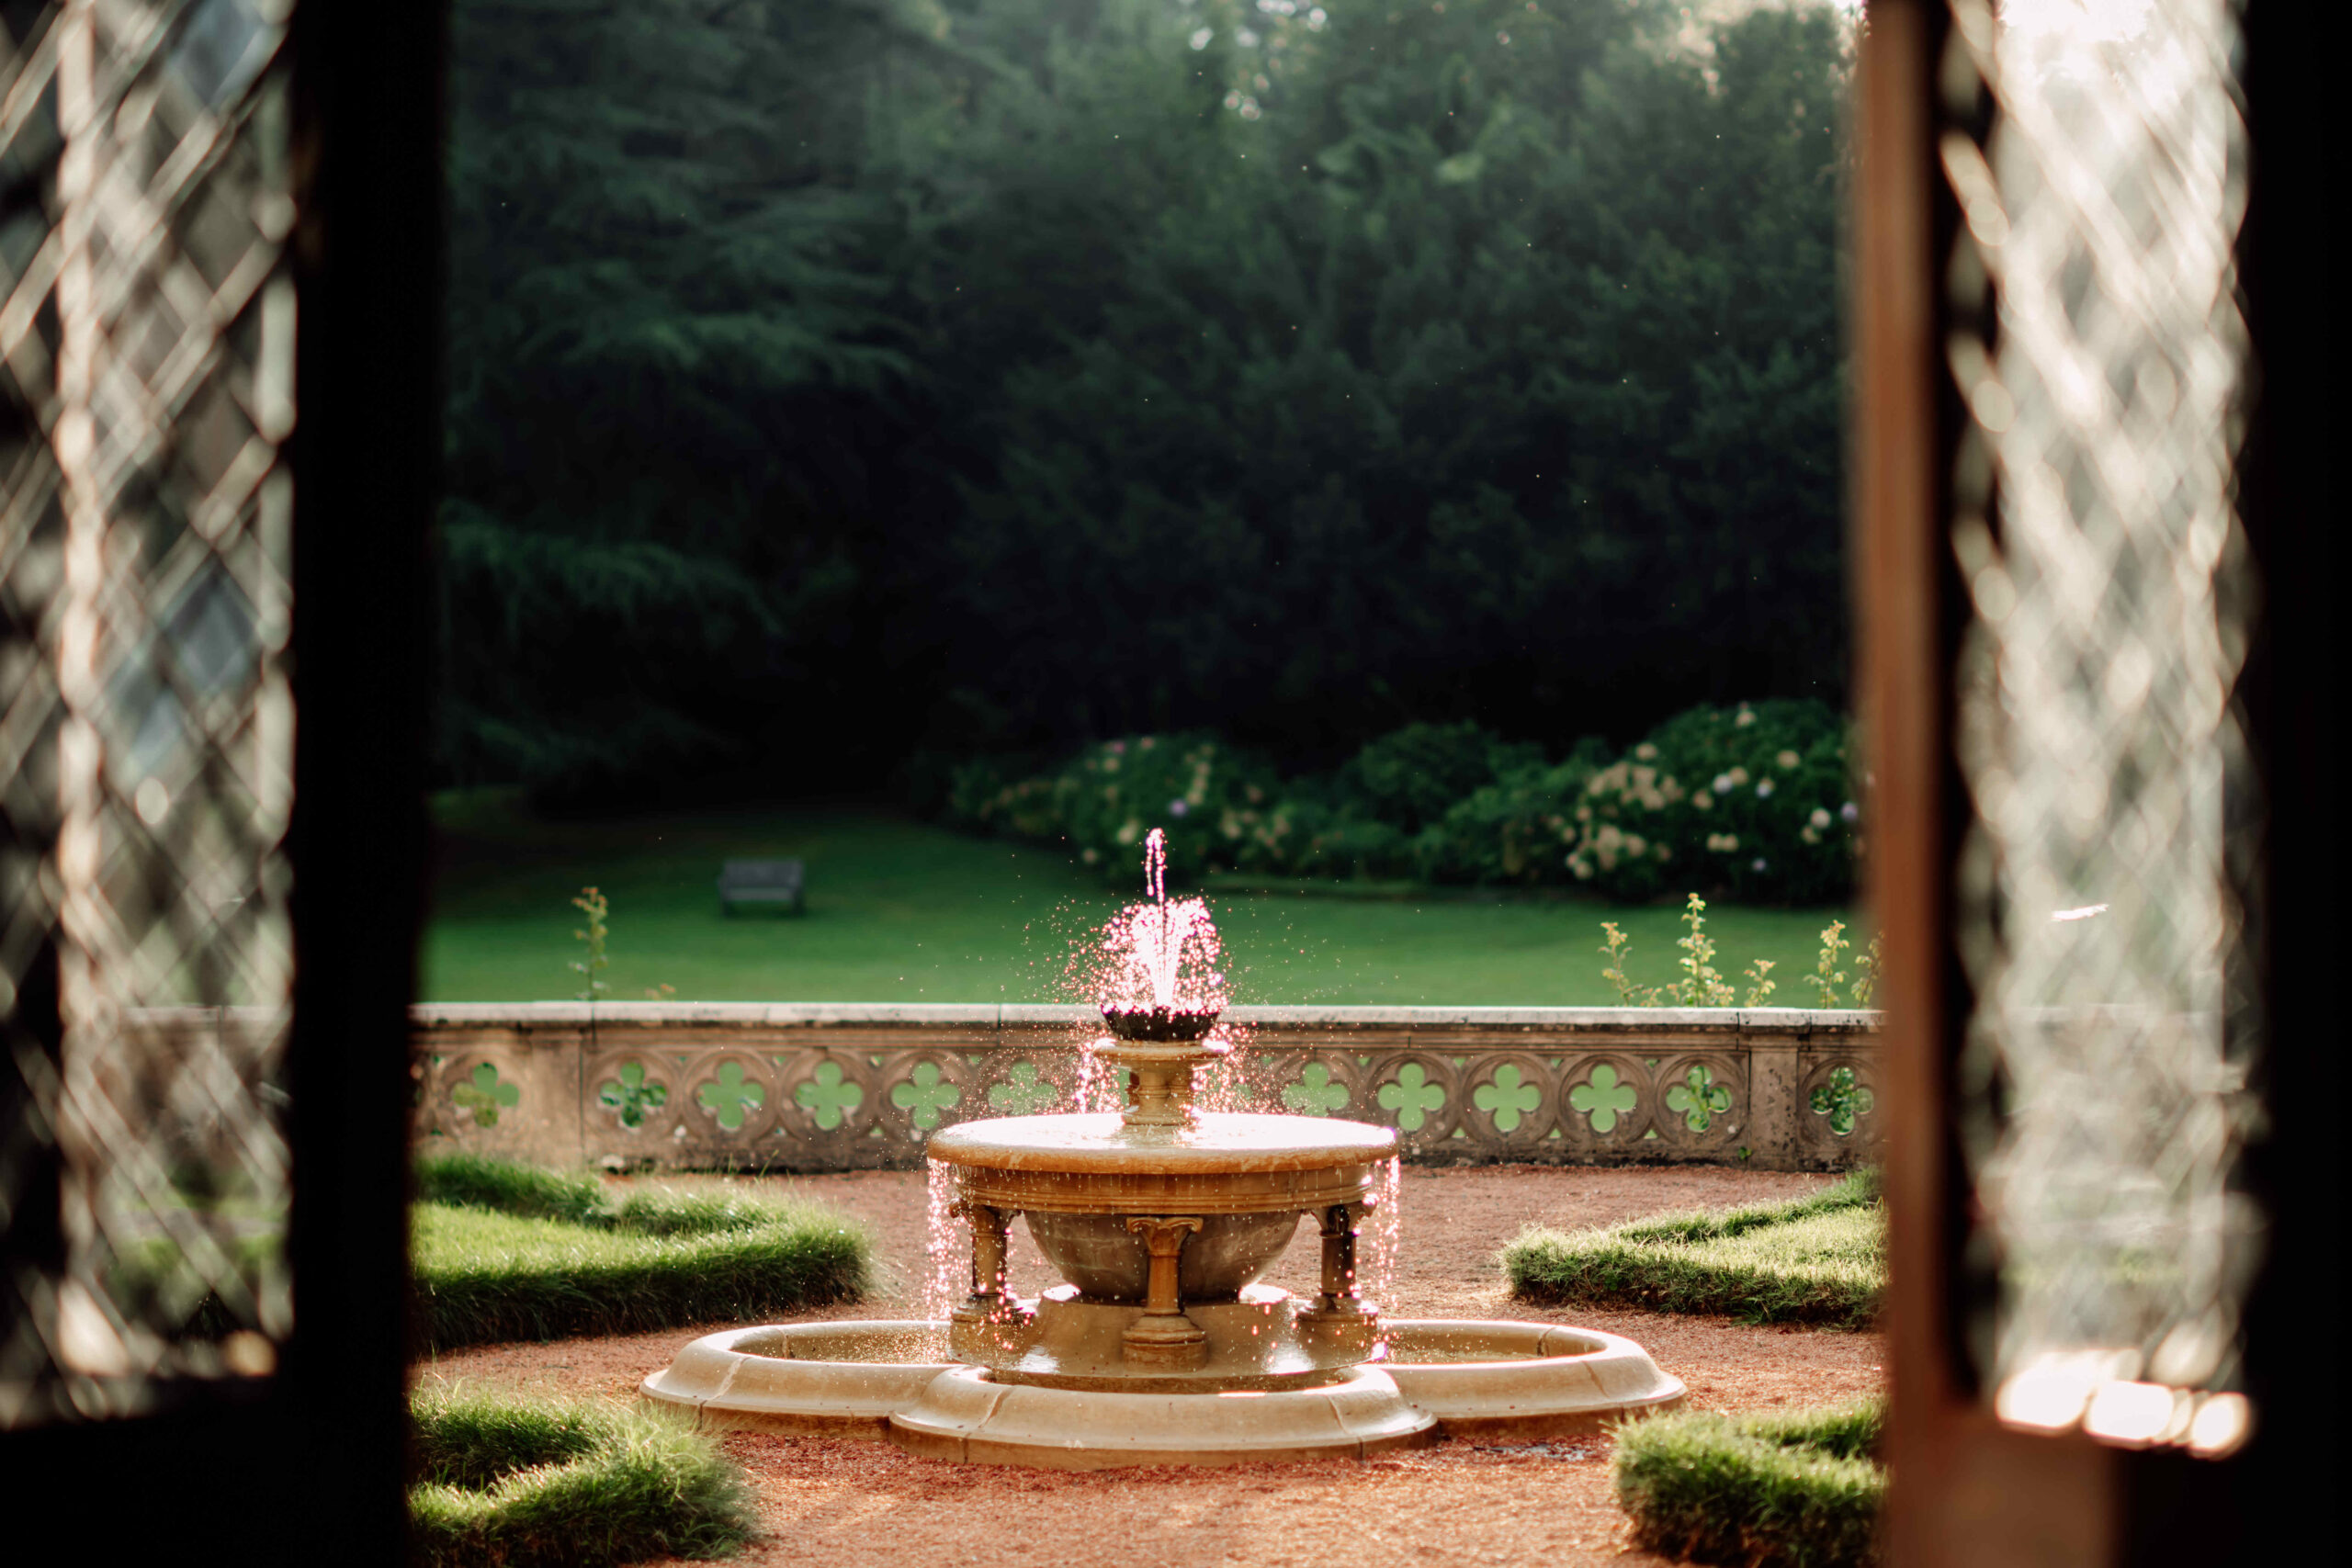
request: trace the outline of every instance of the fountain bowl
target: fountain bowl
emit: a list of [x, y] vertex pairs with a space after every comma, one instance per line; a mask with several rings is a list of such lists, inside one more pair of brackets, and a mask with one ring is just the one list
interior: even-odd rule
[[1207, 1035], [1215, 1026], [1220, 1015], [1220, 1009], [1186, 1009], [1160, 1006], [1148, 1008], [1104, 1004], [1099, 1010], [1113, 1036], [1123, 1041], [1175, 1043], [1199, 1041]]

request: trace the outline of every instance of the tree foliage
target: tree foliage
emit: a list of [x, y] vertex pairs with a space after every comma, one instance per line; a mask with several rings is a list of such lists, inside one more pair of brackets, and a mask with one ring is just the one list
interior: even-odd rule
[[545, 778], [662, 769], [696, 748], [758, 758], [775, 716], [893, 739], [969, 750], [1205, 724], [1300, 761], [1333, 761], [1404, 721], [1475, 719], [1522, 739], [1637, 730], [1689, 700], [1841, 692], [1836, 222], [1847, 37], [1826, 7], [1760, 10], [1700, 36], [1657, 0], [1452, 0], [1447, 4], [1206, 0], [458, 0], [444, 764], [454, 772]]

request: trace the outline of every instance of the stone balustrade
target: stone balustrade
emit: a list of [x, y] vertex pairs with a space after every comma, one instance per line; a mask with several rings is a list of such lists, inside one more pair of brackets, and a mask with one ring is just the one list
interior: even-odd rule
[[[930, 1134], [962, 1120], [1077, 1109], [1082, 1089], [1109, 1110], [1111, 1085], [1081, 1086], [1080, 1042], [1101, 1032], [1086, 1008], [1037, 1006], [553, 1003], [427, 1005], [413, 1009], [413, 1067], [419, 1142], [570, 1165], [815, 1171], [917, 1167]], [[1345, 1117], [1397, 1127], [1407, 1159], [1420, 1163], [1741, 1163], [1766, 1169], [1837, 1169], [1870, 1159], [1878, 1129], [1877, 1013], [1785, 1009], [1235, 1008], [1226, 1016], [1241, 1045], [1233, 1065], [1203, 1075], [1204, 1104]]]

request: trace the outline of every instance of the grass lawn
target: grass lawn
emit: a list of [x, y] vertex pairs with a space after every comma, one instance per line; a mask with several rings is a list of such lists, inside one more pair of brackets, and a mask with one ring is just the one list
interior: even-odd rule
[[[665, 815], [593, 822], [537, 822], [522, 816], [506, 795], [483, 792], [435, 801], [441, 853], [423, 954], [421, 1000], [503, 1001], [559, 998], [577, 993], [574, 893], [593, 883], [610, 898], [610, 997], [630, 1001], [666, 983], [680, 999], [920, 1002], [1066, 1001], [1062, 975], [1069, 946], [1141, 890], [1115, 896], [1097, 875], [1046, 847], [973, 838], [874, 809], [803, 807]], [[1634, 939], [1633, 977], [1651, 985], [1669, 979], [1682, 930], [1678, 907], [1620, 908], [1594, 899], [1483, 900], [1449, 891], [1414, 899], [1212, 892], [1211, 906], [1227, 949], [1235, 999], [1241, 1004], [1606, 1006], [1618, 998], [1601, 976], [1600, 920], [1615, 919]], [[1810, 1004], [1795, 976], [1813, 968], [1817, 932], [1837, 911], [1717, 908], [1708, 911], [1720, 970], [1735, 977], [1752, 957], [1774, 960], [1781, 1005]], [[720, 861], [730, 856], [798, 856], [808, 866], [807, 914], [721, 916], [713, 889]]]

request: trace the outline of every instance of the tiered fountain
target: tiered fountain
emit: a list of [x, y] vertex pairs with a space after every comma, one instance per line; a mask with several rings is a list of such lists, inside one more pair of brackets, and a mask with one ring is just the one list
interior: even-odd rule
[[[1104, 933], [1112, 965], [1099, 1002], [1109, 1034], [1082, 1048], [1128, 1078], [1124, 1111], [977, 1120], [939, 1132], [928, 1145], [971, 1236], [971, 1292], [945, 1322], [827, 1323], [729, 1331], [696, 1341], [641, 1388], [649, 1400], [695, 1409], [706, 1425], [871, 1433], [933, 1458], [1075, 1468], [1148, 1463], [1212, 1464], [1369, 1454], [1457, 1433], [1530, 1442], [1591, 1429], [1616, 1415], [1679, 1404], [1684, 1390], [1632, 1341], [1590, 1331], [1525, 1323], [1386, 1321], [1358, 1292], [1361, 1225], [1397, 1151], [1394, 1130], [1353, 1122], [1197, 1110], [1194, 1075], [1233, 1049], [1216, 1034], [1222, 981], [1198, 959], [1215, 955], [1215, 934], [1201, 901], [1165, 898], [1161, 836], [1153, 832], [1147, 864], [1152, 899], [1126, 910]], [[1310, 1302], [1258, 1283], [1292, 1241], [1303, 1216], [1314, 1220], [1321, 1243], [1321, 1290]], [[1006, 1287], [1009, 1229], [1017, 1216], [1065, 1281], [1028, 1301]]]

